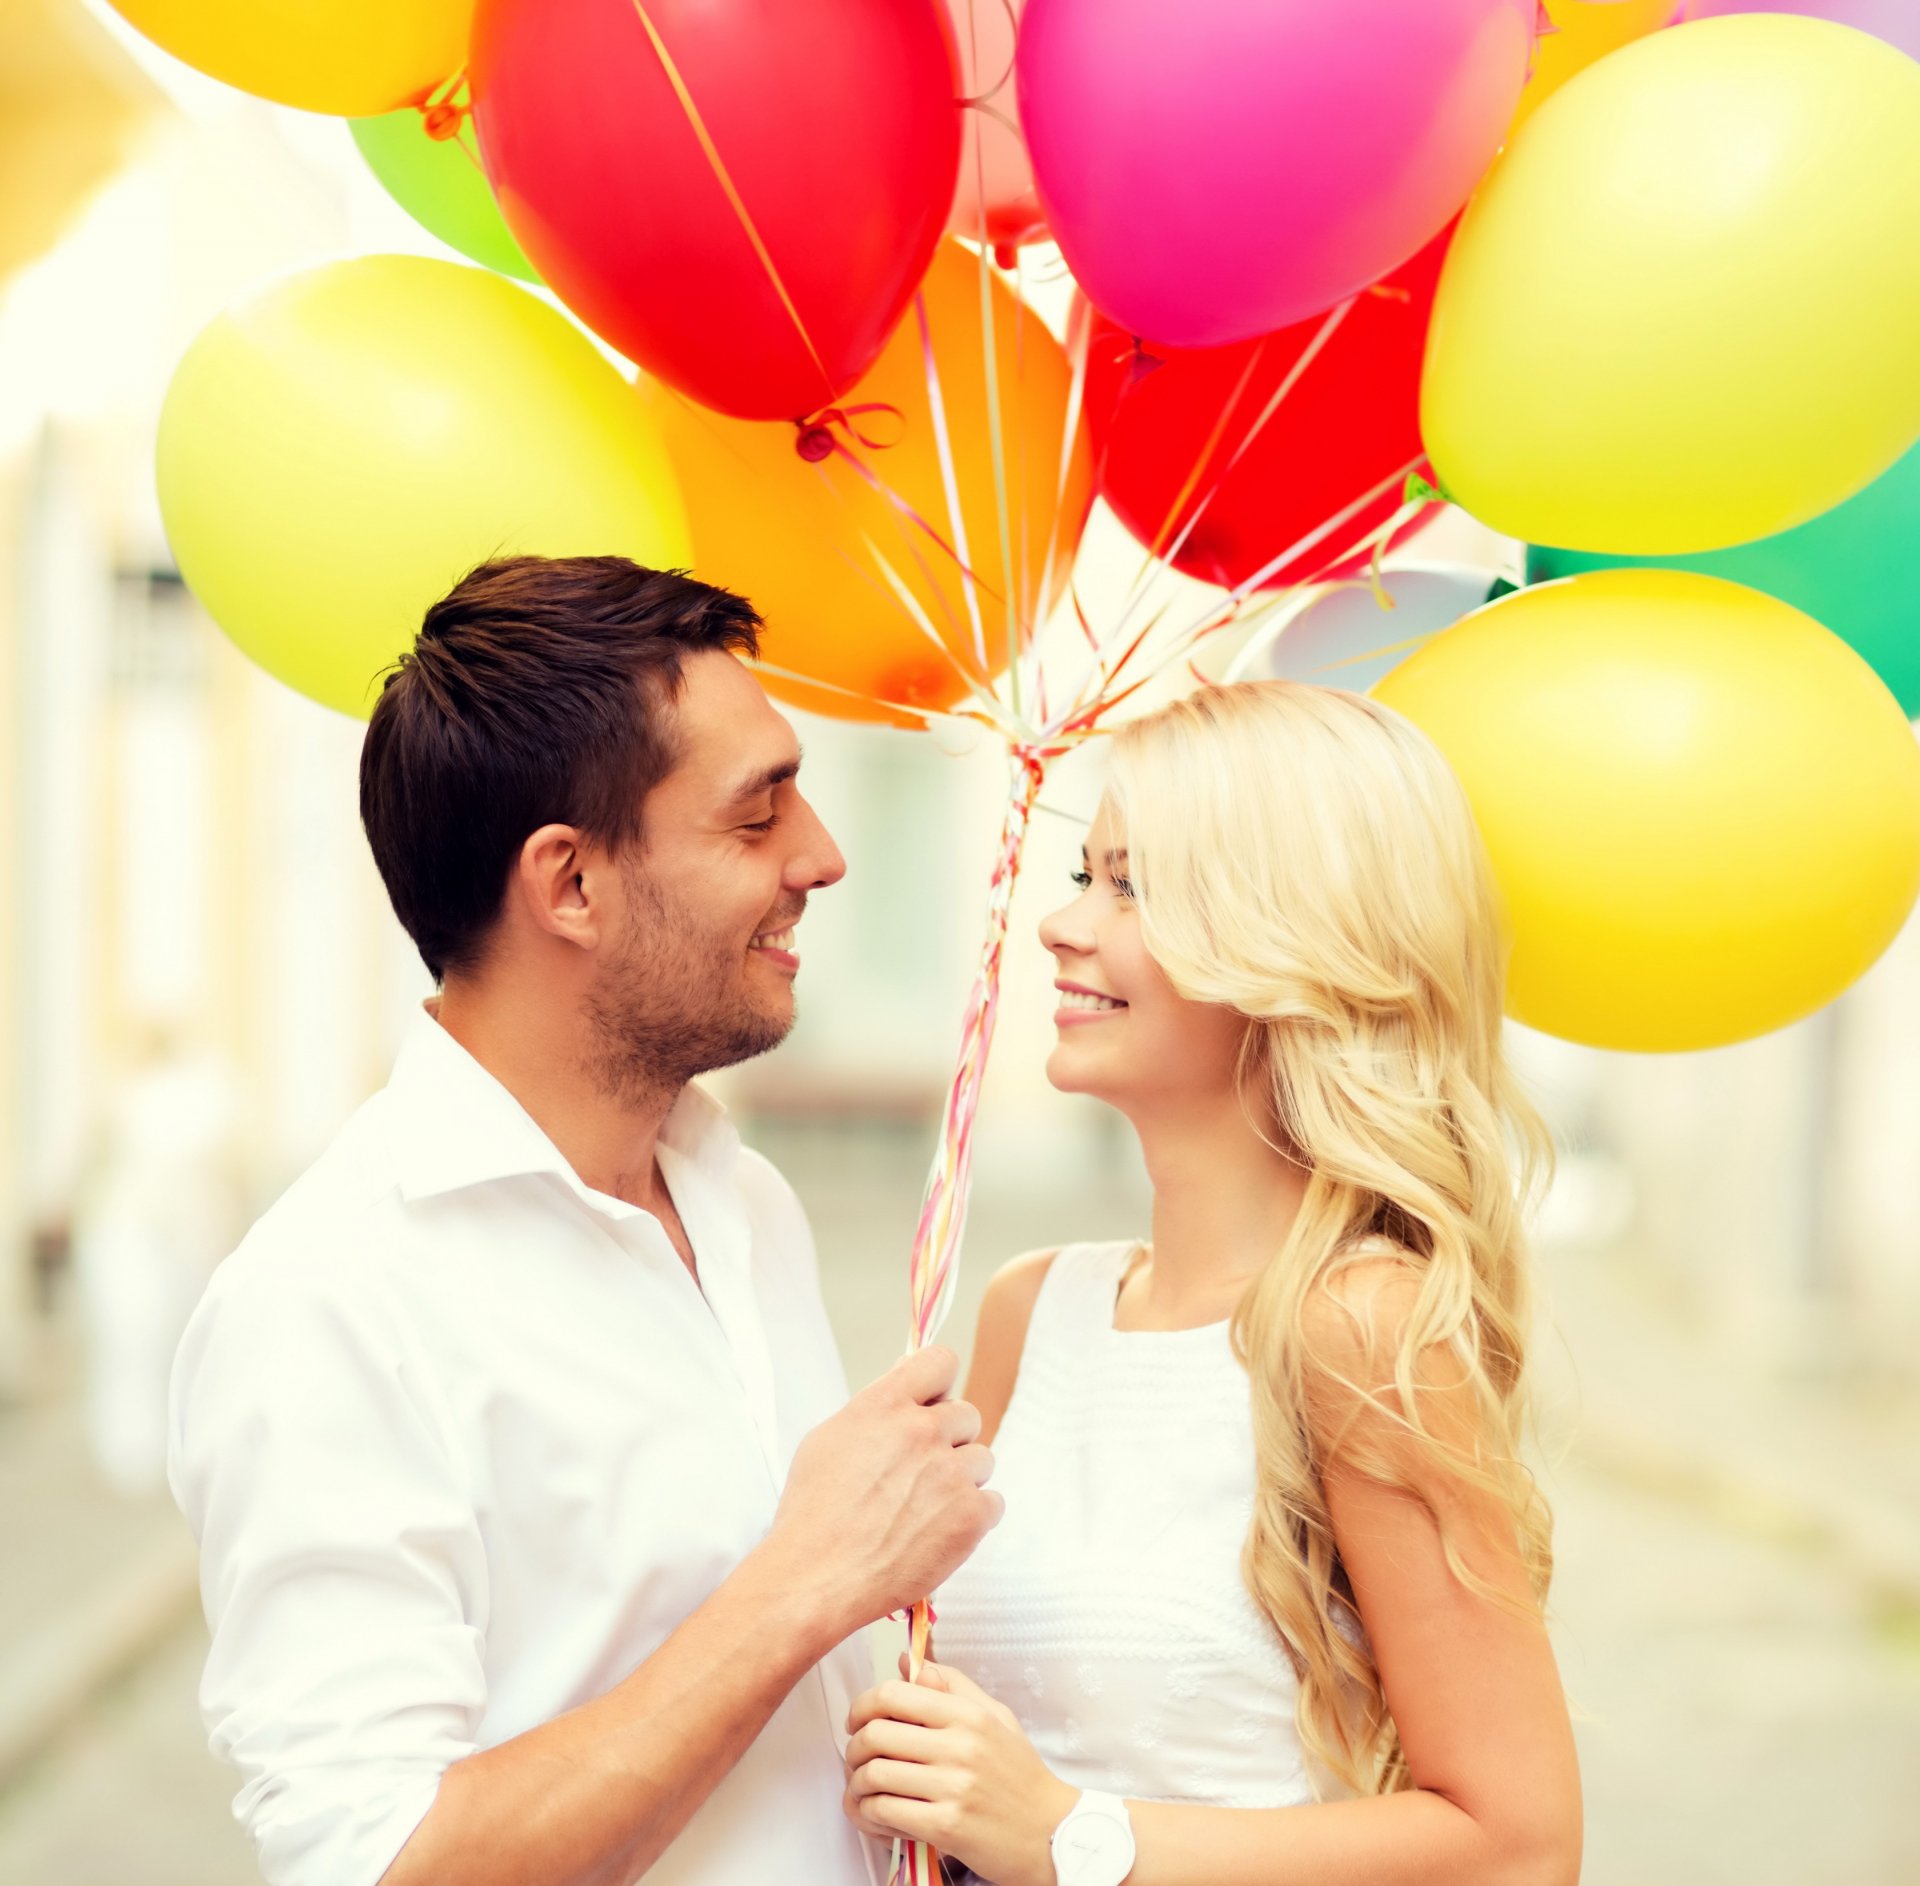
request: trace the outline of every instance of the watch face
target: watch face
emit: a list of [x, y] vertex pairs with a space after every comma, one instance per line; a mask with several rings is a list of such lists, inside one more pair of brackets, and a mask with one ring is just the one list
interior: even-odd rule
[[1063, 1886], [1118, 1886], [1135, 1860], [1135, 1844], [1127, 1822], [1097, 1811], [1075, 1813], [1057, 1832], [1053, 1845], [1056, 1869]]

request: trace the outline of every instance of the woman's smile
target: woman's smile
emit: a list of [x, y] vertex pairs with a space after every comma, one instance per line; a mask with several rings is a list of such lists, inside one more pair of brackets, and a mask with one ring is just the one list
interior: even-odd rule
[[1061, 993], [1061, 1001], [1055, 1016], [1056, 1025], [1061, 1027], [1104, 1019], [1125, 1011], [1128, 1005], [1122, 1000], [1065, 980], [1057, 980], [1055, 986]]

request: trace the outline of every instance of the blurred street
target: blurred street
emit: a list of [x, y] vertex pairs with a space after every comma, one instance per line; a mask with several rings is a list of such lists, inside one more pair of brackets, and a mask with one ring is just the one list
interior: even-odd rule
[[[1633, 1272], [1613, 1261], [1563, 1252], [1545, 1265], [1563, 1340], [1539, 1346], [1550, 1432], [1585, 1423], [1548, 1485], [1558, 1515], [1557, 1644], [1579, 1722], [1588, 1818], [1586, 1886], [1909, 1886], [1920, 1874], [1920, 1829], [1909, 1787], [1920, 1767], [1920, 1559], [1905, 1589], [1835, 1523], [1761, 1483], [1751, 1460], [1720, 1444], [1701, 1409], [1741, 1414], [1736, 1382], [1699, 1372], [1694, 1400], [1650, 1408], [1642, 1394], [1679, 1336], [1628, 1284]], [[227, 1815], [234, 1782], [207, 1757], [193, 1697], [205, 1639], [189, 1595], [134, 1669], [102, 1691], [0, 1797], [0, 1880], [11, 1886], [238, 1886], [255, 1878], [247, 1845]], [[795, 1175], [815, 1216], [830, 1303], [855, 1382], [885, 1366], [898, 1343], [899, 1259], [918, 1194], [919, 1133], [834, 1132], [817, 1126], [753, 1134]], [[1000, 1255], [1071, 1229], [1090, 1236], [1123, 1234], [1141, 1221], [1138, 1185], [1117, 1161], [1109, 1182], [1078, 1198], [983, 1190], [970, 1239], [974, 1257], [951, 1333], [964, 1342], [978, 1291]], [[1828, 1456], [1834, 1487], [1879, 1485], [1920, 1468], [1892, 1439], [1912, 1424], [1861, 1422], [1847, 1456]], [[93, 1542], [126, 1559], [174, 1523], [144, 1508], [120, 1539]], [[1845, 1398], [1824, 1390], [1814, 1397], [1832, 1422], [1845, 1419]], [[1764, 1448], [1758, 1416], [1729, 1423]], [[0, 1462], [18, 1432], [0, 1423]], [[1796, 1421], [1792, 1402], [1776, 1400], [1776, 1419]]]

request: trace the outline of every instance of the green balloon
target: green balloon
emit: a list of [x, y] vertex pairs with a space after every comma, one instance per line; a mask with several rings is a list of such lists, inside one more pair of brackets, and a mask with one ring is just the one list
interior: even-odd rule
[[446, 244], [495, 271], [536, 284], [540, 279], [507, 227], [477, 157], [471, 129], [464, 125], [460, 136], [437, 141], [427, 133], [422, 112], [409, 108], [385, 114], [348, 120], [352, 136], [368, 166], [387, 191], [416, 221]]
[[1910, 719], [1920, 716], [1920, 445], [1915, 446], [1885, 474], [1841, 505], [1792, 530], [1730, 549], [1677, 557], [1612, 556], [1535, 546], [1527, 554], [1527, 581], [1532, 584], [1596, 569], [1626, 566], [1669, 567], [1729, 579], [1771, 595], [1807, 613], [1844, 639], [1877, 671]]

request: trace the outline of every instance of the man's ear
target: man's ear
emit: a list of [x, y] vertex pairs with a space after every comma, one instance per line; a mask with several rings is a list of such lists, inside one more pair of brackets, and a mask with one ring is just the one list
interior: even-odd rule
[[551, 823], [530, 833], [521, 848], [509, 890], [526, 918], [539, 931], [588, 950], [598, 944], [608, 914], [594, 895], [596, 888], [604, 889], [604, 860], [575, 826]]

